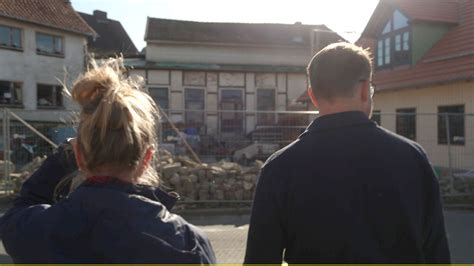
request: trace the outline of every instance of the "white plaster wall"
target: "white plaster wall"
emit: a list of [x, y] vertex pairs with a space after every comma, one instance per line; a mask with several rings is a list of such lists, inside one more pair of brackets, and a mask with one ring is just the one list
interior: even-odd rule
[[147, 47], [146, 59], [149, 61], [161, 62], [196, 63], [209, 63], [232, 64], [252, 64], [287, 65], [302, 66], [307, 64], [309, 59], [309, 49], [301, 48], [288, 48], [256, 47], [226, 46], [201, 45], [189, 44], [190, 45], [180, 44], [157, 44], [148, 42]]
[[229, 87], [233, 86], [238, 87], [244, 87], [245, 85], [245, 73], [229, 72], [223, 72], [219, 73], [219, 86]]
[[465, 128], [465, 145], [451, 145], [452, 164], [454, 168], [459, 168], [470, 169], [474, 168], [474, 115], [474, 82], [459, 82], [450, 84], [422, 88], [390, 91], [380, 91], [375, 93], [374, 100], [374, 110], [382, 111], [381, 122], [381, 126], [395, 132], [396, 130], [396, 110], [402, 108], [416, 108], [416, 112], [421, 114], [416, 116], [416, 141], [423, 146], [433, 164], [439, 166], [449, 166], [449, 149], [447, 145], [443, 144], [438, 144], [438, 124], [437, 114], [439, 106], [458, 105], [464, 105], [466, 115], [464, 124]]
[[207, 81], [206, 80], [206, 72], [200, 71], [186, 71], [182, 74], [184, 75], [183, 79], [185, 79], [183, 81], [185, 85], [198, 86], [206, 86]]
[[[22, 29], [22, 40], [23, 52], [4, 49], [0, 49], [0, 80], [23, 82], [23, 104], [25, 110], [37, 110], [37, 84], [61, 85], [62, 81], [69, 87], [84, 69], [84, 54], [86, 43], [85, 37], [47, 28], [0, 18], [0, 24], [20, 28]], [[64, 58], [40, 55], [36, 55], [36, 32], [39, 32], [63, 36], [64, 46]], [[31, 120], [58, 121], [57, 111], [51, 111], [42, 111], [30, 116]], [[63, 101], [65, 110], [78, 110], [77, 105], [73, 104], [69, 98], [64, 97]]]
[[274, 73], [259, 73], [255, 74], [255, 83], [258, 88], [276, 88], [277, 86], [277, 75]]
[[164, 70], [149, 70], [148, 73], [148, 84], [157, 85], [169, 85], [170, 83], [170, 71]]

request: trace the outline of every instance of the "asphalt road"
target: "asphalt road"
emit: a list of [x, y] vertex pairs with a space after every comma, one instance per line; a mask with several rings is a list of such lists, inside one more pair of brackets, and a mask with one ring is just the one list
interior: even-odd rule
[[[246, 237], [248, 229], [248, 220], [249, 216], [245, 214], [235, 215], [194, 214], [190, 215], [183, 215], [189, 221], [203, 229], [208, 234], [214, 249], [219, 263], [242, 263], [245, 251]], [[447, 211], [445, 214], [448, 231], [448, 235], [452, 256], [453, 263], [461, 263], [470, 264], [474, 263], [474, 212], [462, 211]], [[0, 263], [12, 263], [11, 259], [6, 254], [2, 245], [0, 245]]]

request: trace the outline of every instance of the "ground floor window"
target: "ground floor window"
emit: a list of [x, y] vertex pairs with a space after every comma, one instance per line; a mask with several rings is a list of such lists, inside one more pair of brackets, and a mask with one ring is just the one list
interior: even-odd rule
[[185, 117], [185, 121], [186, 125], [193, 126], [197, 127], [204, 124], [205, 94], [205, 89], [189, 88], [185, 88], [185, 110], [186, 108]]
[[464, 116], [465, 109], [464, 105], [453, 105], [451, 106], [442, 106], [438, 107], [438, 144], [442, 144], [463, 145], [465, 144], [465, 114]]
[[416, 109], [414, 108], [406, 108], [402, 109], [397, 109], [396, 112], [396, 133], [412, 140], [416, 140]]
[[257, 123], [260, 125], [271, 125], [275, 124], [275, 115], [272, 113], [267, 113], [265, 112], [271, 111], [275, 111], [275, 90], [273, 89], [258, 89], [257, 92], [257, 111], [262, 111], [262, 113], [258, 113], [257, 118]]
[[164, 87], [150, 87], [149, 90], [150, 95], [159, 107], [164, 110], [168, 110], [169, 108], [169, 93], [168, 88]]
[[243, 89], [237, 88], [224, 88], [220, 90], [220, 131], [223, 133], [242, 133], [244, 128], [244, 115], [243, 111], [244, 103], [243, 96], [244, 98], [244, 93]]
[[63, 86], [56, 85], [52, 85], [38, 84], [37, 89], [37, 104], [38, 108], [56, 108], [61, 107], [63, 106], [62, 87]]
[[0, 104], [3, 105], [14, 105], [21, 106], [22, 104], [22, 83], [18, 82], [4, 81], [0, 81]]

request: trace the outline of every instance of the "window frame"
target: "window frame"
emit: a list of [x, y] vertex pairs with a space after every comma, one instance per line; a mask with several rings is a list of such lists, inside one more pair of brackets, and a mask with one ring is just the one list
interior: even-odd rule
[[[36, 53], [39, 55], [49, 56], [65, 58], [65, 40], [64, 36], [52, 34], [44, 32], [36, 32], [35, 37]], [[38, 37], [41, 35], [51, 37], [53, 42], [52, 43], [52, 48], [53, 52], [51, 52], [39, 50], [38, 43]], [[61, 51], [58, 53], [54, 52], [57, 38], [61, 40]]]
[[[191, 125], [196, 126], [200, 126], [205, 125], [206, 121], [205, 113], [206, 107], [206, 89], [204, 88], [195, 87], [189, 86], [191, 87], [185, 87], [183, 91], [184, 101], [184, 122], [186, 126]], [[188, 109], [187, 92], [191, 90], [197, 90], [202, 91], [203, 98], [202, 103], [203, 106], [202, 109]], [[202, 123], [198, 122], [196, 123], [192, 123], [188, 121], [188, 116], [190, 112], [196, 112], [198, 111], [203, 113], [201, 115], [202, 119]]]
[[[417, 113], [416, 108], [398, 108], [400, 109], [396, 109], [396, 126], [395, 130], [398, 135], [405, 137], [414, 141], [416, 141], [417, 137]], [[413, 125], [406, 125], [402, 128], [401, 129], [401, 124], [402, 122], [413, 123]], [[413, 117], [413, 119], [407, 120], [403, 120], [407, 117], [405, 116]], [[413, 137], [409, 136], [410, 134], [408, 133], [413, 133]], [[413, 131], [414, 132], [409, 132], [409, 131]]]
[[[275, 88], [256, 88], [255, 93], [255, 99], [257, 114], [257, 125], [271, 125], [275, 125], [276, 121], [276, 115], [274, 114], [267, 113], [259, 114], [260, 111], [276, 111], [277, 103], [277, 89]], [[272, 91], [273, 93], [273, 104], [272, 109], [260, 109], [259, 106], [259, 92], [261, 92], [262, 91]], [[267, 120], [272, 122], [269, 124], [267, 122]], [[270, 117], [268, 118], [265, 117]]]
[[[60, 109], [64, 108], [64, 99], [62, 91], [63, 91], [63, 87], [61, 85], [51, 84], [41, 83], [37, 83], [36, 86], [36, 98], [37, 109]], [[57, 94], [57, 90], [59, 87], [59, 96], [61, 100], [60, 106], [56, 103], [58, 95], [53, 95], [53, 105], [49, 106], [45, 105], [40, 105], [39, 102], [39, 96], [38, 98], [40, 86], [48, 86], [54, 89], [52, 93], [56, 92]]]
[[[385, 21], [384, 27], [379, 34], [376, 43], [377, 48], [376, 51], [376, 56], [377, 60], [376, 65], [376, 69], [386, 69], [395, 67], [403, 65], [411, 65], [412, 45], [411, 41], [412, 39], [412, 29], [409, 24], [406, 26], [401, 28], [395, 29], [394, 24], [395, 22], [394, 15], [397, 10], [392, 13], [392, 14], [389, 20]], [[399, 44], [400, 50], [397, 50], [397, 37], [400, 36], [400, 42]], [[390, 31], [385, 33], [386, 24], [390, 24]], [[402, 12], [398, 10], [399, 14], [400, 13], [408, 19], [408, 17]], [[382, 43], [382, 49], [380, 49], [380, 40]], [[405, 49], [405, 44], [408, 44], [408, 49]], [[405, 36], [407, 36], [407, 41], [405, 41]], [[387, 43], [386, 39], [389, 39], [388, 43]], [[387, 52], [387, 47], [389, 48]]]
[[4, 107], [23, 108], [23, 87], [24, 83], [19, 81], [0, 80], [0, 82], [2, 82], [11, 83], [9, 84], [10, 94], [12, 95], [16, 95], [16, 92], [14, 91], [15, 87], [15, 83], [18, 84], [20, 84], [21, 88], [21, 97], [19, 97], [19, 104], [11, 103], [11, 100], [10, 103], [0, 103], [0, 107]]
[[[438, 145], [445, 145], [466, 146], [466, 133], [465, 104], [455, 104], [453, 105], [446, 105], [438, 106], [437, 120], [437, 139]], [[450, 124], [455, 122], [453, 122], [452, 117], [458, 117], [462, 117], [462, 141], [456, 141], [453, 133], [454, 127]], [[448, 114], [449, 119], [450, 131], [450, 139], [448, 144], [447, 128], [444, 126], [446, 125], [445, 118], [447, 116], [442, 114]], [[462, 113], [457, 113], [442, 111], [441, 110], [447, 108], [462, 108]], [[442, 135], [446, 135], [443, 137]]]
[[[150, 86], [149, 84], [148, 89], [148, 91], [151, 98], [155, 101], [156, 105], [160, 107], [160, 108], [163, 112], [168, 113], [170, 109], [170, 88], [167, 86]], [[166, 100], [167, 102], [167, 107], [165, 108], [161, 107], [163, 106], [159, 104], [158, 100], [154, 97], [153, 96], [151, 92], [153, 90], [166, 90], [167, 94]]]
[[[0, 48], [3, 49], [13, 50], [18, 51], [23, 51], [23, 29], [18, 27], [11, 26], [3, 24], [0, 24], [0, 27], [3, 27], [8, 29], [9, 31], [9, 44], [7, 45], [0, 44]], [[19, 47], [13, 46], [13, 30], [18, 30], [19, 32]]]

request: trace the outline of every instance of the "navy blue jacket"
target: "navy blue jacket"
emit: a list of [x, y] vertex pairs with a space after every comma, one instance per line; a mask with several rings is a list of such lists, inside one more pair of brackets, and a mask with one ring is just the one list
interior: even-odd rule
[[85, 182], [65, 199], [53, 204], [54, 188], [63, 177], [72, 171], [64, 152], [61, 147], [57, 153], [49, 157], [44, 163], [23, 185], [20, 196], [16, 200], [13, 208], [6, 213], [0, 222], [0, 234], [7, 252], [13, 259], [15, 263], [188, 263], [208, 264], [215, 263], [215, 257], [209, 240], [199, 229], [188, 223], [179, 216], [169, 212], [176, 199], [160, 190], [151, 187], [134, 185], [115, 180], [104, 182]]
[[296, 141], [275, 154], [266, 162], [260, 176], [254, 201], [249, 231], [245, 263], [281, 263], [282, 258], [289, 263], [450, 263], [450, 258], [441, 205], [438, 181], [422, 148], [415, 143], [379, 127], [360, 112], [346, 112], [317, 118]]

